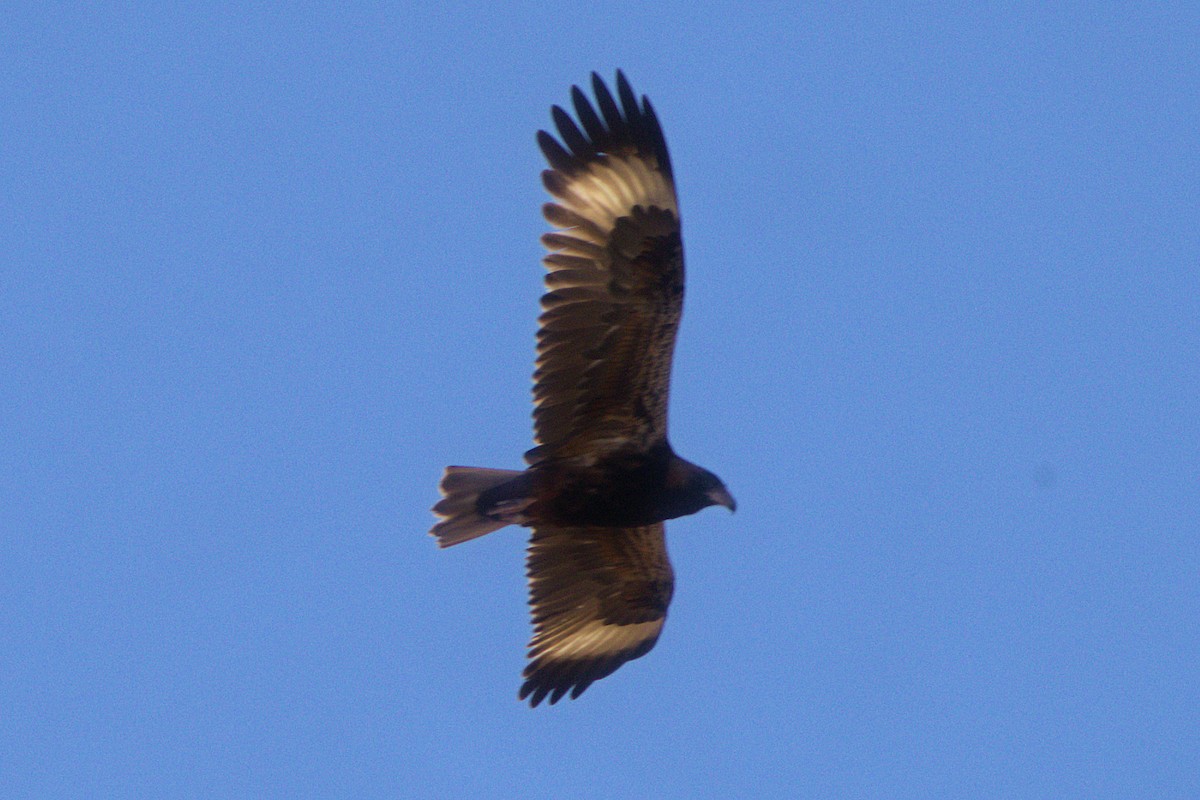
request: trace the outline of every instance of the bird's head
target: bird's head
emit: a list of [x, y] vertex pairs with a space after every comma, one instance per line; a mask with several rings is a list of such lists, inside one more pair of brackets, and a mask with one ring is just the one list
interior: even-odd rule
[[697, 482], [697, 490], [702, 492], [707, 501], [704, 506], [713, 505], [723, 506], [732, 512], [736, 512], [736, 501], [720, 479], [714, 474], [706, 470], [700, 469], [701, 474]]
[[677, 457], [669, 470], [668, 486], [673, 490], [674, 502], [671, 517], [682, 516], [694, 513], [708, 506], [719, 505], [732, 511], [736, 511], [736, 502], [721, 480], [714, 473]]

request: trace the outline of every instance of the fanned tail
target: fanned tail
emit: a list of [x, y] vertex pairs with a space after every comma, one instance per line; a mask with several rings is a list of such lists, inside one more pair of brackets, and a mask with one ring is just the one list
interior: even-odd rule
[[498, 520], [480, 514], [477, 509], [477, 501], [480, 494], [522, 475], [522, 471], [473, 467], [451, 466], [446, 468], [439, 487], [444, 498], [432, 508], [432, 512], [443, 519], [431, 529], [430, 534], [437, 538], [439, 546], [444, 548], [479, 537], [510, 524], [506, 521]]

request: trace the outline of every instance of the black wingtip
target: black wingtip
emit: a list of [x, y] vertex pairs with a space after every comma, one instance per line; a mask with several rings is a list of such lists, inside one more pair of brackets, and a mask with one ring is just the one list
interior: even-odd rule
[[547, 160], [554, 169], [567, 172], [571, 171], [575, 164], [573, 157], [552, 135], [540, 129], [537, 133], [537, 142]]
[[569, 114], [558, 105], [554, 105], [551, 110], [552, 116], [561, 139], [566, 148], [578, 159], [586, 160], [595, 156], [595, 149], [593, 145], [575, 123]]
[[616, 83], [618, 96], [627, 119], [636, 119], [639, 115], [639, 110], [637, 98], [629, 82], [622, 71], [618, 70]]
[[592, 77], [593, 92], [596, 98], [599, 109], [605, 123], [612, 136], [616, 137], [625, 127], [623, 118], [616, 102], [607, 86], [597, 73], [593, 72]]
[[602, 153], [614, 152], [621, 148], [632, 147], [644, 154], [656, 158], [659, 167], [670, 179], [672, 175], [670, 161], [659, 121], [647, 97], [637, 95], [623, 70], [616, 69], [615, 93], [597, 72], [590, 73], [594, 101], [578, 86], [572, 86], [570, 93], [575, 112], [574, 119], [562, 106], [552, 105], [551, 114], [559, 135], [557, 139], [549, 134], [539, 131], [538, 142], [552, 167], [570, 175]]
[[574, 108], [581, 124], [588, 137], [594, 142], [602, 141], [607, 132], [604, 125], [590, 101], [582, 90], [577, 86], [573, 86], [571, 94]]

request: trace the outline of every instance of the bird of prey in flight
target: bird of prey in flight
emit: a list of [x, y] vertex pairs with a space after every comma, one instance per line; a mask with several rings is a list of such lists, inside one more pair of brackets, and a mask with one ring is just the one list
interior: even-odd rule
[[536, 139], [550, 166], [541, 176], [554, 201], [543, 206], [546, 219], [558, 230], [544, 235], [546, 278], [537, 341], [533, 415], [536, 447], [526, 452], [524, 471], [448, 466], [439, 486], [444, 498], [432, 509], [441, 519], [430, 532], [442, 547], [459, 544], [513, 523], [532, 528], [527, 565], [534, 632], [519, 697], [532, 703], [578, 697], [590, 684], [652, 649], [662, 630], [674, 583], [664, 537], [664, 522], [716, 504], [734, 510], [734, 499], [716, 475], [676, 455], [666, 436], [671, 361], [684, 293], [684, 261], [675, 185], [663, 133], [648, 98], [637, 98], [625, 76], [618, 70], [615, 96], [594, 72], [592, 78], [595, 106], [578, 87], [571, 88], [575, 117], [556, 105], [551, 110], [559, 138], [540, 130]]

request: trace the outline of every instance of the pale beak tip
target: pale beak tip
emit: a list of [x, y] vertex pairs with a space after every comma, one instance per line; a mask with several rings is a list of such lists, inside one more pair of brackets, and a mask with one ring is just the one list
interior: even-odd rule
[[713, 503], [724, 507], [732, 512], [736, 512], [737, 503], [725, 487], [718, 487], [713, 489], [709, 492], [709, 496]]

